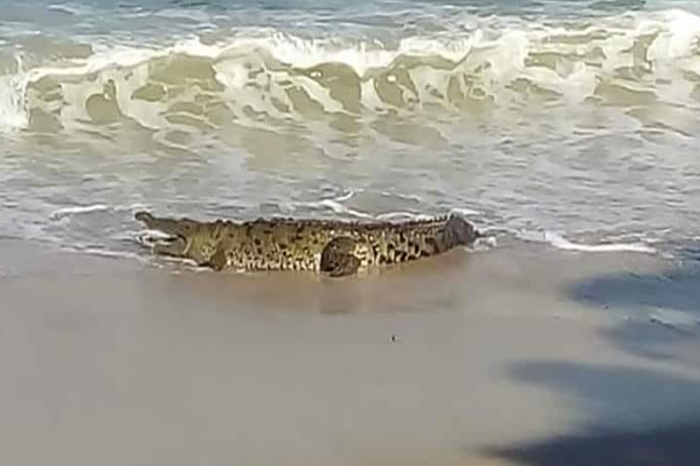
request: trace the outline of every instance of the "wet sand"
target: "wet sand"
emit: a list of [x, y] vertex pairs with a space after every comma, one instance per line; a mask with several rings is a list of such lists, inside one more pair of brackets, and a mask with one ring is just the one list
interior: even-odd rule
[[[514, 245], [477, 253], [458, 252], [363, 279], [331, 280], [303, 274], [241, 275], [191, 271], [181, 267], [58, 252], [34, 243], [0, 240], [0, 464], [69, 466], [154, 465], [462, 465], [563, 464], [573, 457], [588, 461], [570, 464], [693, 464], [700, 420], [700, 347], [693, 318], [700, 316], [693, 272], [647, 255], [626, 253], [594, 254], [565, 253], [542, 246]], [[648, 316], [651, 307], [691, 317], [677, 326], [663, 325]], [[692, 277], [686, 282], [673, 281], [678, 274]]]

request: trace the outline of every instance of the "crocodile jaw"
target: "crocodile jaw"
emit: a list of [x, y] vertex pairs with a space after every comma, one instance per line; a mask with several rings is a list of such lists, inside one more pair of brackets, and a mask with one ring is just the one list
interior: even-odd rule
[[140, 221], [150, 230], [154, 230], [163, 233], [164, 237], [154, 238], [151, 243], [152, 248], [155, 253], [176, 257], [186, 257], [190, 244], [188, 236], [182, 229], [180, 222], [172, 219], [160, 219], [155, 217], [149, 213], [141, 211], [135, 214], [136, 220]]
[[175, 237], [157, 239], [153, 245], [153, 251], [157, 254], [166, 255], [176, 257], [186, 257], [188, 249], [188, 241], [182, 236], [177, 236]]

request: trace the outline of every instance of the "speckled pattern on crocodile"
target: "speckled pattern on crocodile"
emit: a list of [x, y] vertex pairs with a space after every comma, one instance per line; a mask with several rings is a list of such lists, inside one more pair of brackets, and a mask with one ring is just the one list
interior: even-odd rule
[[217, 270], [228, 268], [244, 271], [277, 270], [295, 270], [320, 272], [333, 276], [351, 275], [374, 267], [401, 263], [439, 254], [458, 246], [472, 244], [480, 235], [468, 221], [456, 214], [431, 219], [399, 222], [353, 222], [347, 221], [274, 218], [240, 222], [219, 220], [211, 222], [202, 222], [185, 218], [159, 218], [142, 211], [134, 217], [150, 229], [160, 231], [168, 235], [168, 239], [155, 243], [153, 253], [193, 260], [200, 266], [207, 266]]

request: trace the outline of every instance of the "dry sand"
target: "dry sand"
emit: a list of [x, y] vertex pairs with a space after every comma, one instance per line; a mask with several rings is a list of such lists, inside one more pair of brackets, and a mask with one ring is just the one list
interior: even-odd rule
[[637, 302], [651, 282], [662, 285], [676, 266], [642, 254], [584, 254], [555, 252], [543, 246], [506, 246], [478, 254], [461, 251], [363, 279], [331, 280], [303, 274], [237, 275], [190, 271], [172, 264], [157, 267], [132, 261], [57, 252], [33, 243], [2, 240], [0, 252], [0, 464], [9, 466], [378, 465], [425, 466], [535, 464], [692, 464], [700, 434], [700, 348], [692, 322], [681, 328], [663, 326], [643, 316], [651, 305], [692, 316], [696, 287], [672, 288], [652, 294], [659, 302]]

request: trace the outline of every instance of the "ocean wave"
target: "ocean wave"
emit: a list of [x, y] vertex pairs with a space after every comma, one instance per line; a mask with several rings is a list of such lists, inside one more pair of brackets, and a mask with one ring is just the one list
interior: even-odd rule
[[665, 112], [677, 107], [696, 107], [700, 98], [700, 17], [680, 9], [651, 13], [637, 12], [597, 19], [540, 23], [503, 22], [496, 26], [484, 22], [461, 32], [406, 37], [392, 44], [376, 39], [305, 38], [270, 30], [245, 31], [209, 43], [196, 38], [161, 48], [124, 47], [94, 51], [88, 58], [74, 58], [0, 77], [0, 128], [25, 128], [40, 132], [56, 132], [131, 120], [150, 130], [214, 131], [223, 128], [267, 128], [290, 123], [324, 121], [330, 130], [340, 133], [356, 132], [363, 126], [362, 116], [385, 117], [417, 116], [426, 112], [477, 113], [502, 108], [590, 102], [633, 109], [638, 117], [645, 107], [662, 106]]

